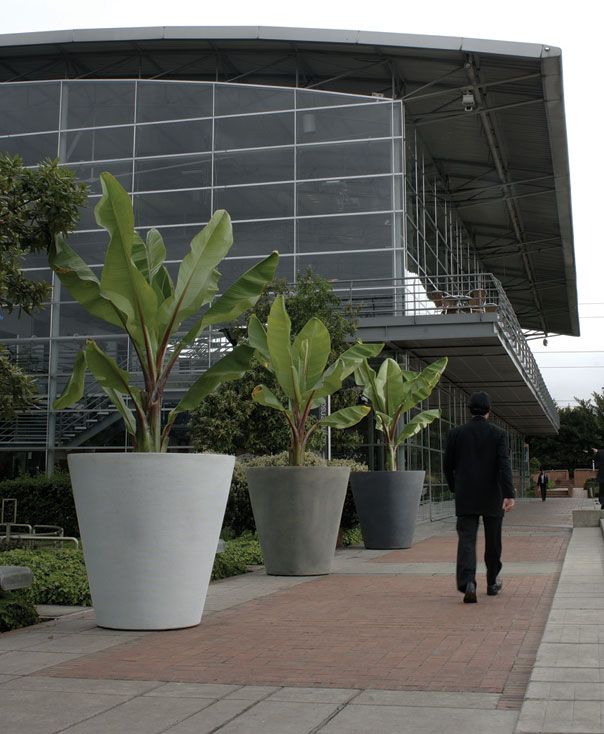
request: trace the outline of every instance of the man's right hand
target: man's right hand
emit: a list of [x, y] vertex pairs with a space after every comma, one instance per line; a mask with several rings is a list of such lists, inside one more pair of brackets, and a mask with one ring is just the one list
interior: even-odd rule
[[504, 512], [508, 512], [508, 511], [512, 510], [515, 504], [515, 500], [512, 498], [504, 498], [503, 503], [503, 508]]

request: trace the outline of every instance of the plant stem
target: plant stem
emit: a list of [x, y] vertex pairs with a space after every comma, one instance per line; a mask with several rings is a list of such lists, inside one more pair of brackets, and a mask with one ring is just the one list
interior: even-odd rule
[[388, 442], [387, 447], [387, 461], [386, 459], [387, 470], [392, 471], [397, 471], [397, 454], [395, 444]]

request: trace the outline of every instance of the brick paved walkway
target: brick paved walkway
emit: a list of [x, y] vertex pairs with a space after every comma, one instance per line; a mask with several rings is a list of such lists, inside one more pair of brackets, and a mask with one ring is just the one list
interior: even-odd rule
[[[570, 534], [569, 528], [517, 526], [505, 530], [503, 559], [523, 566], [505, 579], [504, 593], [496, 597], [484, 596], [484, 579], [479, 579], [479, 605], [463, 605], [450, 573], [402, 574], [365, 572], [371, 564], [363, 563], [363, 572], [315, 578], [206, 616], [200, 627], [179, 631], [155, 633], [43, 670], [45, 676], [273, 686], [285, 686], [500, 693], [499, 708], [520, 708], [557, 582], [558, 571], [531, 573], [531, 564], [548, 560], [556, 570], [563, 557]], [[417, 542], [412, 549], [380, 553], [373, 567], [384, 564], [426, 563], [455, 560], [455, 538], [451, 523], [440, 525], [440, 534]], [[517, 520], [536, 511], [528, 504], [517, 509]], [[551, 501], [552, 515], [558, 524], [561, 509]], [[548, 505], [538, 509], [540, 520], [545, 520]]]

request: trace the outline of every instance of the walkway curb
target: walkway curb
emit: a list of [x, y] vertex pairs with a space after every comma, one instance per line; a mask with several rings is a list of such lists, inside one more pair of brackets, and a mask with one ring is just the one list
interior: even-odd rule
[[575, 527], [563, 565], [558, 585], [517, 724], [516, 734], [591, 734], [604, 731], [604, 590], [602, 569], [604, 565], [604, 544], [599, 516], [595, 527]]

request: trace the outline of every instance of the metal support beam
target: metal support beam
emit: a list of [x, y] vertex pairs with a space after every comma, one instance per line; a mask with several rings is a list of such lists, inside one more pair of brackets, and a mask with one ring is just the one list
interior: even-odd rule
[[[498, 174], [502, 183], [509, 183], [508, 177], [495, 131], [495, 124], [491, 118], [490, 113], [486, 108], [481, 90], [479, 77], [475, 66], [473, 57], [469, 55], [466, 67], [468, 77], [474, 92], [484, 133]], [[529, 257], [524, 247], [519, 245], [523, 264], [542, 328], [547, 331], [542, 306]], [[506, 206], [518, 243], [524, 242], [526, 238], [524, 234], [518, 210], [513, 199], [506, 198]], [[542, 99], [536, 101], [543, 103]]]

